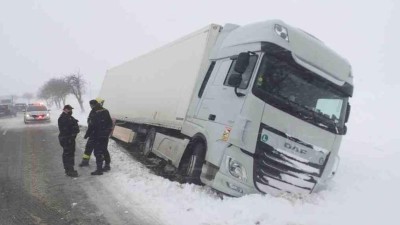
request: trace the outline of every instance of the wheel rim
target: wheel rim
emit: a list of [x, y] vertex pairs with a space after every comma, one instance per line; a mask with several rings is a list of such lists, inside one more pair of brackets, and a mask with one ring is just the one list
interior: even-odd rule
[[192, 155], [190, 161], [189, 160], [189, 165], [187, 169], [187, 175], [193, 175], [193, 174], [195, 167], [197, 159], [197, 156], [196, 155]]
[[154, 136], [152, 132], [149, 136], [150, 137], [146, 140], [145, 147], [143, 153], [144, 155], [148, 155], [151, 152], [152, 148], [152, 143], [154, 138], [152, 137]]
[[150, 146], [151, 148], [150, 144], [151, 146], [150, 140], [147, 140], [145, 145], [144, 154], [145, 155], [147, 155], [150, 151]]

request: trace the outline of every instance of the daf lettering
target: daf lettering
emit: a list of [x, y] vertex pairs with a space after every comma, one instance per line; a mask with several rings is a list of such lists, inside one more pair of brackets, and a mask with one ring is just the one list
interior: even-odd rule
[[305, 154], [307, 153], [307, 150], [298, 148], [297, 146], [293, 145], [292, 145], [289, 143], [285, 142], [284, 147], [298, 153]]

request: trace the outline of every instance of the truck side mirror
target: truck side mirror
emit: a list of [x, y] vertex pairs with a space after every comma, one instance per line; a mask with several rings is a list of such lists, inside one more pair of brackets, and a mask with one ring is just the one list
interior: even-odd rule
[[234, 68], [235, 72], [240, 73], [238, 74], [243, 74], [246, 70], [249, 64], [250, 55], [251, 54], [247, 52], [244, 52], [240, 53], [236, 61], [235, 67]]
[[231, 74], [230, 78], [229, 76], [228, 85], [229, 85], [236, 88], [239, 87], [242, 81], [242, 75], [240, 74], [234, 73], [232, 74]]
[[348, 121], [351, 109], [351, 107], [349, 103], [347, 103], [346, 113], [345, 118], [345, 123], [349, 122]]

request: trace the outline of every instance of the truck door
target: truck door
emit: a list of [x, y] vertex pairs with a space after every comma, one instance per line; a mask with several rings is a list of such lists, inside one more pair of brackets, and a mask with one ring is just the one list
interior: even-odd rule
[[210, 79], [197, 108], [197, 112], [196, 115], [197, 119], [205, 120], [229, 126], [233, 125], [236, 117], [240, 112], [249, 89], [249, 85], [258, 57], [257, 55], [252, 55], [249, 60], [249, 64], [246, 70], [242, 75], [242, 82], [237, 91], [245, 95], [239, 98], [234, 91], [234, 87], [228, 86], [228, 80], [231, 75], [235, 73], [234, 68], [237, 59], [225, 59], [218, 61], [210, 77]]

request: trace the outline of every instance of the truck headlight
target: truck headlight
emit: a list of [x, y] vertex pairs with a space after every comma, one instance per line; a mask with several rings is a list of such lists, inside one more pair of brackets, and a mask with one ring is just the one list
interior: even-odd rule
[[289, 42], [289, 37], [287, 28], [284, 27], [278, 24], [275, 24], [274, 29], [277, 35], [280, 36], [280, 37], [288, 42]]
[[26, 114], [26, 118], [29, 118], [31, 116], [28, 114]]
[[234, 177], [240, 180], [245, 181], [247, 180], [247, 174], [245, 169], [240, 162], [239, 162], [235, 160], [230, 157], [227, 157], [227, 164], [229, 173]]
[[47, 112], [46, 117], [49, 117], [51, 115], [48, 113]]

